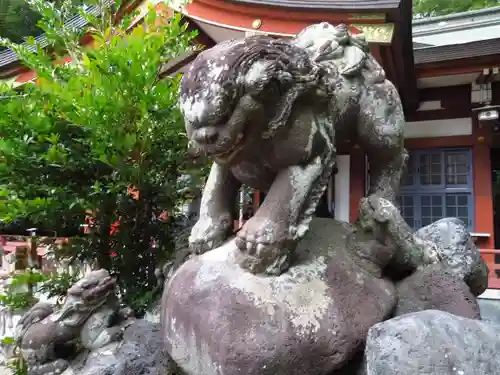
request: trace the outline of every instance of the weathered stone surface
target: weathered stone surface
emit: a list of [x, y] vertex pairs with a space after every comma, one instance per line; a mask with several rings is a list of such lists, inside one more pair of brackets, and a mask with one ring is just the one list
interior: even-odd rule
[[369, 327], [390, 315], [395, 305], [395, 292], [392, 284], [369, 273], [352, 261], [345, 248], [346, 236], [351, 230], [349, 226], [330, 219], [314, 219], [309, 232], [297, 248], [298, 262], [285, 275], [264, 277], [254, 275], [237, 266], [236, 256], [239, 251], [232, 241], [219, 248], [189, 260], [180, 267], [172, 277], [164, 292], [162, 310], [162, 322], [167, 349], [175, 361], [189, 375], [283, 375], [318, 375], [327, 374], [343, 365], [362, 345]]
[[119, 343], [111, 343], [102, 348], [89, 352], [80, 353], [80, 356], [71, 363], [69, 368], [61, 375], [183, 375], [169, 357], [164, 348], [161, 329], [159, 324], [155, 324], [144, 320], [137, 320], [124, 329], [123, 341]]
[[363, 232], [370, 233], [379, 243], [388, 245], [388, 249], [393, 249], [388, 254], [392, 255], [383, 272], [392, 280], [398, 280], [403, 278], [412, 273], [417, 269], [429, 264], [439, 263], [440, 259], [438, 246], [430, 240], [426, 240], [416, 236], [412, 228], [407, 224], [398, 208], [391, 202], [383, 198], [376, 195], [371, 195], [360, 200], [359, 218], [358, 221]]
[[415, 234], [421, 238], [432, 241], [437, 245], [441, 259], [441, 263], [445, 265], [447, 269], [466, 281], [474, 295], [478, 296], [486, 290], [488, 283], [488, 268], [481, 257], [479, 251], [472, 240], [469, 231], [461, 219], [454, 218], [444, 218], [418, 230]]
[[361, 351], [356, 354], [349, 362], [340, 369], [336, 370], [329, 374], [330, 375], [365, 375], [363, 372], [364, 365], [363, 362], [364, 357], [364, 353]]
[[365, 355], [362, 373], [368, 375], [490, 375], [499, 374], [500, 364], [500, 326], [478, 320], [469, 319], [436, 310], [428, 310], [398, 317], [373, 326], [369, 331], [366, 344]]
[[16, 326], [16, 336], [21, 354], [26, 363], [29, 375], [40, 375], [60, 373], [66, 370], [70, 364], [65, 357], [73, 352], [74, 342], [80, 342], [83, 348], [91, 350], [96, 349], [119, 339], [122, 333], [120, 327], [114, 324], [118, 315], [125, 317], [125, 309], [120, 315], [119, 304], [115, 294], [116, 282], [105, 269], [98, 269], [88, 273], [69, 288], [63, 306], [58, 307], [48, 302], [39, 302], [24, 314]]
[[475, 297], [471, 292], [468, 286], [458, 275], [454, 274], [451, 270], [445, 269], [439, 264], [435, 264], [418, 270], [413, 274], [397, 284], [398, 301], [394, 316], [420, 311], [432, 309], [444, 311], [467, 318], [476, 319], [480, 319], [480, 311], [479, 306]]

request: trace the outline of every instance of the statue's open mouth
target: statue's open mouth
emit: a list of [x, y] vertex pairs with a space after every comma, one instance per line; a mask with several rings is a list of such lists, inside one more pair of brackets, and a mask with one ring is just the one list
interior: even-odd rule
[[232, 160], [239, 152], [243, 147], [242, 141], [244, 137], [243, 133], [240, 133], [236, 138], [234, 144], [228, 150], [221, 152], [213, 154], [214, 157], [219, 160], [228, 161]]

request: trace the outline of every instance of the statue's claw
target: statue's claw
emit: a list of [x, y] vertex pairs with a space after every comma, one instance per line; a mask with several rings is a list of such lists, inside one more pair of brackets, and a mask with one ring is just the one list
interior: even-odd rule
[[288, 247], [287, 234], [287, 229], [283, 227], [283, 224], [277, 223], [266, 218], [253, 217], [246, 223], [237, 235], [234, 242], [241, 252], [240, 266], [255, 274], [260, 273], [264, 273], [270, 275], [278, 275], [287, 270], [290, 265], [290, 252]]
[[192, 252], [196, 254], [201, 254], [221, 246], [227, 238], [229, 227], [229, 220], [223, 220], [215, 221], [201, 218], [193, 227], [189, 239], [189, 246]]

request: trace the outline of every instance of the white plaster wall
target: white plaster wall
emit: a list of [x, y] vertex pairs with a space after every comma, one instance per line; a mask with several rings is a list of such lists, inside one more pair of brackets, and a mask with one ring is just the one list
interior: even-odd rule
[[350, 155], [338, 155], [337, 158], [338, 171], [335, 177], [335, 194], [334, 198], [335, 206], [335, 219], [349, 222], [350, 216]]
[[405, 138], [427, 138], [448, 136], [471, 135], [472, 133], [472, 123], [471, 118], [456, 118], [458, 119], [435, 120], [429, 121], [407, 122], [405, 128]]

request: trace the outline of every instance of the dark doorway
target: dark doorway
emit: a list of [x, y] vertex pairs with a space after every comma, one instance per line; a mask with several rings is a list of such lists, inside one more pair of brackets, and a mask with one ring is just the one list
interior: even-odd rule
[[315, 212], [315, 217], [326, 218], [334, 218], [334, 203], [335, 191], [334, 176], [332, 176], [330, 183], [325, 191], [322, 196], [319, 202]]

